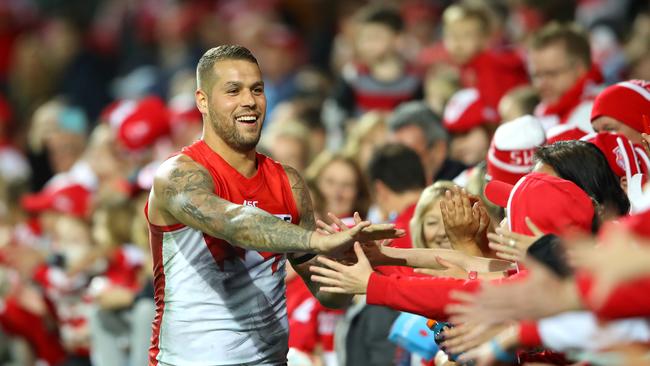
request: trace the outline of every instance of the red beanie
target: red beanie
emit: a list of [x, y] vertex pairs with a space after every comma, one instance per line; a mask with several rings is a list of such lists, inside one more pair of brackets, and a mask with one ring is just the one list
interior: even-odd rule
[[645, 114], [650, 116], [650, 82], [642, 80], [628, 80], [608, 87], [599, 94], [596, 98], [592, 109], [591, 118], [592, 123], [598, 117], [605, 116], [613, 118], [636, 130], [640, 133], [644, 132], [643, 115]]

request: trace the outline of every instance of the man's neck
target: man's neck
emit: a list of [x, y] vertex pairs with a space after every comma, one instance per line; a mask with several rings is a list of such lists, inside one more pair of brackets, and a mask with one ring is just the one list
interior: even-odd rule
[[233, 149], [215, 133], [208, 133], [204, 130], [202, 138], [211, 149], [218, 154], [231, 166], [241, 174], [246, 177], [249, 178], [253, 177], [257, 171], [256, 153], [254, 149], [247, 152], [241, 152]]

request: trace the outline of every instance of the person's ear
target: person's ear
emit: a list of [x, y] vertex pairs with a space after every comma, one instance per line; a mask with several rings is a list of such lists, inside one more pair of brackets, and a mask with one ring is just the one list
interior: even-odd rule
[[207, 93], [200, 89], [197, 89], [195, 93], [195, 102], [198, 109], [202, 114], [208, 114], [208, 105], [209, 99]]

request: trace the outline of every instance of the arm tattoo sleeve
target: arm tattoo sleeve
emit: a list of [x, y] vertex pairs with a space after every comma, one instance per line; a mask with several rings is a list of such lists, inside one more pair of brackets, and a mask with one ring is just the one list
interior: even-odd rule
[[160, 191], [164, 202], [165, 209], [178, 220], [184, 224], [202, 231], [212, 236], [226, 240], [232, 244], [248, 249], [277, 252], [314, 251], [310, 247], [311, 230], [287, 223], [260, 209], [252, 207], [234, 204], [217, 196], [213, 193], [214, 183], [206, 170], [192, 162], [180, 162], [168, 170]]

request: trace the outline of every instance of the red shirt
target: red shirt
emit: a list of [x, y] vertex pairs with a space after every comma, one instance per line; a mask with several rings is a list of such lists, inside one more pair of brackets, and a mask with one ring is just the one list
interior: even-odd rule
[[138, 291], [140, 288], [140, 283], [138, 277], [139, 271], [144, 263], [144, 252], [134, 245], [127, 244], [119, 247], [112, 253], [109, 259], [109, 264], [107, 269], [105, 275], [113, 286], [119, 286], [128, 288], [134, 291]]
[[324, 352], [330, 352], [334, 351], [334, 331], [336, 323], [344, 311], [329, 309], [321, 305], [313, 295], [300, 277], [296, 276], [295, 278], [287, 282], [287, 312], [289, 320], [289, 347], [294, 348], [307, 353], [313, 353], [317, 345], [320, 344]]
[[394, 239], [391, 244], [391, 247], [400, 248], [412, 248], [412, 245], [410, 233], [410, 221], [413, 215], [417, 204], [412, 204], [400, 213], [395, 219], [393, 223], [396, 229], [402, 229], [406, 231], [406, 235], [402, 237]]
[[482, 99], [486, 105], [492, 108], [496, 111], [500, 100], [509, 90], [517, 86], [527, 84], [528, 80], [527, 72], [522, 59], [519, 55], [514, 52], [501, 51], [501, 52], [483, 51], [477, 55], [464, 65], [461, 66], [461, 82], [464, 87], [473, 87], [479, 90]]
[[[407, 233], [402, 237], [393, 239], [390, 245], [392, 247], [406, 249], [412, 248], [412, 243], [410, 233], [410, 221], [414, 214], [416, 204], [413, 204], [404, 210], [394, 219], [393, 223], [397, 229], [403, 229]], [[408, 276], [412, 275], [421, 276], [414, 273], [413, 268], [402, 266], [380, 266], [375, 268], [379, 272], [386, 275], [399, 274]]]

